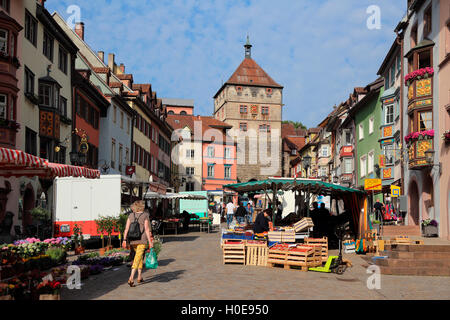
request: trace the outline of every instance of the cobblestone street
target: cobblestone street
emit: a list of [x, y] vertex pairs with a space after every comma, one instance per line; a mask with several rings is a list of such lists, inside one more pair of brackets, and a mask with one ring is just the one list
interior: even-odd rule
[[349, 299], [385, 299], [389, 300], [406, 299], [450, 299], [450, 277], [422, 277], [381, 275], [381, 290], [369, 290], [366, 285], [368, 275], [365, 268], [367, 264], [362, 258], [354, 254], [344, 256], [351, 260], [354, 266], [341, 276], [330, 274], [258, 267], [235, 265], [223, 265], [219, 232], [209, 233], [191, 232], [187, 234], [165, 237], [162, 251], [159, 258], [159, 266], [157, 270], [148, 270], [144, 272], [145, 283], [131, 289], [126, 283], [130, 270], [126, 265], [105, 272], [97, 276], [92, 276], [82, 282], [82, 290], [62, 290], [62, 300], [223, 300], [256, 300]]

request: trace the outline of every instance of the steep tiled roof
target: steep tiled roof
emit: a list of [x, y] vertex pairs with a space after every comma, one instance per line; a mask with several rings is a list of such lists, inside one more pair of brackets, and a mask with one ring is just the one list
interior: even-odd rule
[[[232, 128], [232, 126], [226, 123], [216, 119], [212, 117], [199, 116], [187, 115], [167, 115], [167, 121], [171, 127], [175, 130], [184, 128], [188, 126], [193, 133], [195, 129], [195, 122], [201, 122], [202, 128], [202, 134], [204, 134], [207, 130], [212, 129], [216, 129], [220, 131], [224, 134], [223, 130]], [[225, 135], [222, 136], [223, 141], [225, 141]]]
[[271, 87], [284, 88], [274, 81], [254, 60], [250, 58], [245, 58], [237, 69], [226, 83], [228, 84], [255, 85], [267, 86]]
[[295, 146], [297, 150], [302, 149], [305, 144], [305, 137], [293, 136], [289, 136], [284, 139], [286, 140]]

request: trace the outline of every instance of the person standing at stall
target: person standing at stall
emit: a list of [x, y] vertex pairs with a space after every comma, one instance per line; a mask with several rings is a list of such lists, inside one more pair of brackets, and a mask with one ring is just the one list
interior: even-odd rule
[[144, 260], [144, 254], [148, 246], [149, 248], [153, 248], [153, 243], [150, 225], [149, 216], [148, 212], [144, 212], [145, 206], [145, 201], [140, 200], [133, 203], [131, 206], [133, 213], [130, 214], [128, 218], [124, 234], [124, 240], [122, 244], [122, 248], [126, 248], [128, 243], [136, 252], [134, 258], [130, 277], [128, 281], [129, 286], [134, 288], [134, 277], [137, 269], [138, 273], [138, 277], [137, 279], [138, 283], [143, 283], [142, 272]]
[[255, 222], [253, 228], [254, 233], [257, 234], [268, 232], [270, 228], [269, 227], [269, 222], [271, 219], [272, 211], [269, 209], [267, 209], [260, 213], [259, 213], [255, 220]]
[[247, 212], [242, 202], [240, 202], [235, 214], [237, 220], [240, 225], [244, 223]]
[[254, 214], [253, 202], [250, 200], [247, 204], [247, 220], [248, 224], [251, 224], [253, 221], [253, 212]]
[[230, 200], [226, 206], [227, 222], [227, 227], [228, 229], [233, 220], [235, 208], [235, 206], [231, 200]]

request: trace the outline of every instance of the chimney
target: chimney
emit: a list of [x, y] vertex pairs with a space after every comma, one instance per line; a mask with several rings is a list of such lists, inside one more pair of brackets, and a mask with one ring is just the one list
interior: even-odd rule
[[100, 61], [104, 62], [104, 52], [102, 51], [98, 51], [98, 57], [102, 60]]
[[115, 57], [115, 54], [111, 53], [108, 56], [108, 66], [114, 74]]
[[125, 74], [125, 65], [122, 63], [121, 62], [119, 69], [121, 73], [121, 74]]
[[45, 1], [47, 0], [39, 0], [39, 2], [43, 8], [45, 5]]
[[75, 26], [75, 32], [83, 41], [84, 39], [84, 37], [85, 27], [83, 22], [77, 22]]

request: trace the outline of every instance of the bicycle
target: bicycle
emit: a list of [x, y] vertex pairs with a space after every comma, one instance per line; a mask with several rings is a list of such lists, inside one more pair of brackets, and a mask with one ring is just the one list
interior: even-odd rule
[[154, 241], [158, 241], [161, 243], [163, 242], [162, 238], [160, 236], [159, 232], [161, 228], [162, 224], [162, 221], [160, 220], [155, 220], [157, 219], [153, 220], [152, 220], [151, 224], [153, 239], [154, 237]]

